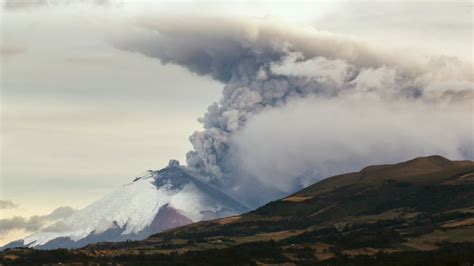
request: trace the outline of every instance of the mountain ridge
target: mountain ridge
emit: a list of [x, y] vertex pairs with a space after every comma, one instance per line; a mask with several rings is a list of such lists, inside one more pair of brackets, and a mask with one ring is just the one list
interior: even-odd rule
[[[454, 261], [461, 263], [474, 262], [474, 161], [451, 161], [438, 155], [418, 158], [396, 164], [365, 167], [361, 171], [334, 176], [318, 182], [306, 188], [281, 199], [273, 201], [257, 209], [244, 214], [208, 221], [202, 221], [164, 231], [141, 241], [91, 244], [81, 249], [69, 251], [62, 257], [65, 261], [76, 261], [81, 258], [97, 262], [110, 262], [136, 264], [159, 263], [167, 265], [224, 265], [284, 264], [293, 265], [365, 265], [369, 264], [400, 265], [412, 265], [429, 260], [433, 262]], [[31, 255], [22, 255], [23, 262], [31, 259]], [[11, 254], [19, 253], [12, 249]], [[52, 259], [47, 262], [58, 262]]]

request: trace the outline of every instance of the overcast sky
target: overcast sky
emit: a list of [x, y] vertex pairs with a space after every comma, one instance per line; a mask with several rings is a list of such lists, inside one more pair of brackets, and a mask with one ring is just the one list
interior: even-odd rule
[[[204, 113], [208, 105], [220, 99], [222, 84], [208, 77], [198, 76], [176, 65], [163, 65], [158, 61], [140, 54], [116, 49], [108, 40], [139, 31], [133, 27], [135, 19], [142, 16], [185, 16], [189, 14], [270, 18], [294, 25], [308, 25], [321, 30], [341, 34], [383, 47], [388, 50], [409, 51], [416, 55], [431, 54], [454, 56], [472, 66], [473, 4], [469, 1], [333, 1], [296, 2], [277, 1], [237, 1], [225, 2], [175, 1], [171, 2], [153, 1], [74, 0], [66, 1], [53, 0], [3, 1], [0, 17], [1, 29], [1, 160], [0, 219], [9, 219], [15, 216], [47, 215], [60, 206], [81, 208], [148, 169], [160, 169], [172, 158], [184, 161], [185, 153], [191, 149], [188, 137], [202, 126], [195, 120]], [[28, 232], [19, 229], [0, 236], [0, 245]]]

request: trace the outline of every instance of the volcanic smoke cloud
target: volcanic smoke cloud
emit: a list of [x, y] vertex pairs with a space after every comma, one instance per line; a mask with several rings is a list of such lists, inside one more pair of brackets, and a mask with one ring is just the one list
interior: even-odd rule
[[115, 46], [156, 58], [162, 62], [180, 65], [199, 75], [209, 76], [224, 84], [221, 101], [210, 105], [204, 117], [199, 119], [205, 129], [189, 137], [194, 149], [187, 154], [187, 165], [195, 168], [211, 181], [251, 206], [256, 206], [264, 202], [307, 185], [329, 175], [356, 170], [368, 164], [393, 162], [430, 154], [440, 154], [453, 159], [474, 159], [472, 101], [474, 97], [474, 87], [469, 66], [456, 58], [444, 56], [433, 57], [425, 62], [406, 54], [390, 54], [356, 40], [304, 27], [288, 27], [272, 20], [188, 17], [181, 20], [176, 18], [140, 19], [138, 25], [143, 29], [132, 38], [117, 41]]

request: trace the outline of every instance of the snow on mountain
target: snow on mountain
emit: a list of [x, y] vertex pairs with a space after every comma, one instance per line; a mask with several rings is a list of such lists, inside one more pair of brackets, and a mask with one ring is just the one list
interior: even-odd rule
[[10, 247], [23, 246], [48, 249], [61, 247], [70, 248], [80, 247], [92, 243], [102, 241], [118, 241], [143, 239], [157, 232], [198, 221], [214, 219], [225, 217], [248, 211], [247, 208], [213, 186], [200, 180], [199, 176], [190, 169], [179, 165], [177, 161], [171, 160], [168, 167], [158, 171], [149, 171], [129, 183], [64, 219], [21, 240], [15, 241], [4, 247]]

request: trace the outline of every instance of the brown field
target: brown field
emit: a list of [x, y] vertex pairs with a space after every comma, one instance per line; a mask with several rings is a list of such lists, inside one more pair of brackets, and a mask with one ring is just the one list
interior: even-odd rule
[[241, 216], [230, 216], [232, 217], [225, 218], [218, 220], [219, 224], [223, 225], [232, 223], [241, 219]]
[[[468, 219], [458, 221], [450, 222], [442, 225], [441, 228], [455, 228], [459, 227], [468, 226], [474, 225], [474, 218], [466, 218]], [[474, 234], [473, 237], [474, 239]]]
[[392, 253], [401, 251], [399, 249], [391, 248], [382, 249], [378, 248], [372, 248], [368, 247], [366, 248], [362, 248], [347, 250], [342, 251], [342, 253], [350, 256], [363, 255], [373, 255], [380, 252], [387, 253]]
[[251, 236], [244, 237], [232, 238], [231, 239], [239, 243], [244, 243], [260, 241], [267, 241], [272, 240], [277, 241], [283, 239], [300, 234], [304, 232], [303, 230], [287, 230], [283, 231], [274, 232], [266, 233], [261, 233]]
[[411, 239], [403, 244], [416, 249], [425, 251], [430, 250], [434, 250], [438, 248], [440, 243], [444, 241], [455, 242], [472, 242], [474, 238], [474, 226], [464, 226], [466, 227], [457, 228], [449, 230], [436, 230], [432, 233], [426, 234], [416, 238]]
[[293, 202], [302, 202], [310, 199], [314, 197], [312, 196], [293, 196], [286, 198], [282, 199], [282, 201]]

